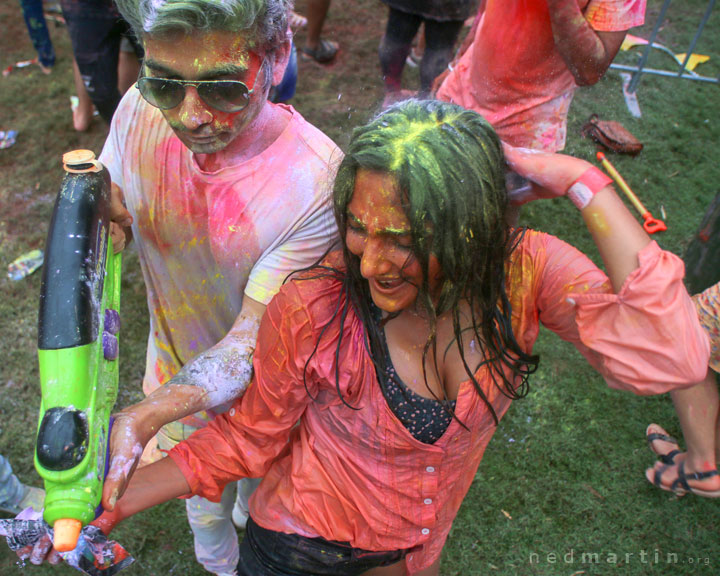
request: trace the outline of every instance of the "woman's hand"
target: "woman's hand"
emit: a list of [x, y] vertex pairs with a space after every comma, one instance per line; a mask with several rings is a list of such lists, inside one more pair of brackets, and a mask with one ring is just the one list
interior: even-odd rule
[[517, 205], [526, 203], [537, 199], [563, 197], [569, 188], [592, 164], [584, 160], [563, 154], [549, 153], [526, 148], [514, 147], [503, 143], [503, 148], [507, 164], [513, 171], [530, 181], [531, 186], [518, 189], [510, 194], [510, 202]]
[[[615, 292], [619, 291], [628, 275], [639, 266], [638, 252], [649, 243], [650, 239], [641, 226], [616, 194], [610, 184], [598, 190], [593, 190], [593, 194], [588, 203], [583, 206], [580, 212], [599, 250]], [[506, 160], [510, 168], [533, 183], [533, 187], [528, 191], [523, 191], [521, 200], [525, 202], [538, 198], [551, 198], [565, 196], [572, 184], [594, 166], [585, 160], [561, 154], [549, 153], [522, 148], [516, 148], [503, 143]], [[568, 209], [574, 210], [573, 205], [568, 201]]]

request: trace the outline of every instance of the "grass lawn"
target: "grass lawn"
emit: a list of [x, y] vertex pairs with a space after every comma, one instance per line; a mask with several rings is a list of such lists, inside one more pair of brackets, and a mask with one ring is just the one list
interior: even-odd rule
[[[720, 503], [690, 496], [680, 499], [651, 487], [643, 478], [643, 469], [654, 461], [644, 442], [644, 427], [653, 420], [680, 434], [669, 397], [642, 398], [609, 389], [573, 348], [544, 330], [536, 346], [542, 360], [528, 399], [516, 402], [499, 427], [455, 523], [443, 555], [442, 575], [671, 575], [720, 573]], [[592, 160], [596, 148], [579, 136], [579, 128], [591, 113], [623, 122], [646, 146], [638, 158], [612, 157], [613, 162], [656, 218], [664, 210], [669, 230], [656, 238], [663, 247], [679, 254], [698, 227], [706, 207], [720, 189], [720, 163], [716, 160], [720, 137], [720, 86], [645, 75], [638, 91], [643, 118], [634, 120], [624, 107], [619, 74], [611, 71], [597, 86], [579, 90], [570, 111], [567, 152]], [[17, 145], [0, 153], [0, 269], [27, 250], [43, 247], [52, 204], [62, 178], [61, 153], [78, 147], [100, 150], [107, 130], [98, 119], [88, 133], [78, 134], [72, 130], [69, 99], [73, 91], [68, 31], [50, 25], [59, 61], [49, 77], [35, 67], [16, 70], [0, 81], [0, 130], [19, 130]], [[343, 46], [335, 64], [326, 68], [302, 61], [295, 108], [344, 147], [350, 130], [376, 111], [382, 92], [376, 51], [385, 21], [385, 9], [378, 0], [334, 0], [325, 33]], [[0, 285], [0, 452], [10, 458], [18, 475], [28, 483], [39, 483], [31, 462], [40, 396], [36, 352], [36, 323], [40, 274], [12, 283], [2, 273]], [[195, 560], [183, 503], [173, 502], [140, 515], [113, 533], [138, 560], [127, 575], [205, 575]], [[136, 254], [127, 250], [123, 277], [121, 386], [119, 408], [139, 400], [148, 325], [144, 289]], [[600, 261], [579, 215], [565, 200], [537, 202], [523, 209], [522, 223], [560, 236]], [[0, 2], [0, 67], [34, 57], [17, 1]], [[677, 52], [685, 52], [707, 3], [701, 0], [674, 1], [658, 40]], [[708, 77], [720, 74], [720, 14], [715, 10], [695, 51], [712, 57], [697, 70]], [[0, 544], [0, 575], [20, 574], [14, 554]], [[34, 574], [71, 574], [70, 568], [28, 567], [23, 571]], [[652, 25], [662, 4], [659, 0], [648, 0], [648, 22]], [[669, 57], [654, 53], [650, 66], [671, 68]], [[639, 49], [620, 54], [618, 61], [635, 63]], [[406, 86], [418, 86], [417, 72], [407, 70]], [[647, 39], [651, 25], [633, 31]], [[305, 0], [298, 0], [298, 11], [303, 12]]]

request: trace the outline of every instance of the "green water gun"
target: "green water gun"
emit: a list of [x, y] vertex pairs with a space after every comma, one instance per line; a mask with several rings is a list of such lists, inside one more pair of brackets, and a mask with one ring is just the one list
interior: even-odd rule
[[77, 150], [63, 155], [65, 175], [55, 204], [47, 239], [40, 299], [38, 349], [42, 397], [34, 463], [45, 484], [44, 520], [54, 528], [54, 547], [59, 551], [69, 551], [75, 548], [81, 528], [97, 517], [107, 465], [107, 449], [111, 424], [110, 416], [118, 391], [119, 316], [121, 265], [121, 254], [113, 254], [109, 215], [111, 184], [108, 172], [89, 150]]

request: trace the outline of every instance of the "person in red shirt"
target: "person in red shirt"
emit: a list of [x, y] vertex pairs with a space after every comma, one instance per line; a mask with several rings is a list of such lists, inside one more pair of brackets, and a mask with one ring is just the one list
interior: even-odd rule
[[[96, 521], [107, 532], [123, 518], [171, 498], [199, 494], [212, 500], [220, 498], [225, 484], [242, 477], [264, 477], [250, 502], [250, 516], [237, 570], [239, 575], [302, 574], [371, 575], [438, 574], [440, 553], [489, 441], [512, 400], [527, 394], [527, 379], [539, 363], [532, 350], [541, 322], [577, 348], [611, 385], [643, 394], [658, 393], [702, 380], [710, 351], [682, 278], [683, 262], [651, 241], [599, 171], [581, 158], [504, 148], [490, 125], [477, 113], [437, 101], [410, 101], [394, 106], [355, 132], [334, 184], [333, 202], [343, 248], [319, 264], [293, 276], [268, 305], [259, 332], [252, 384], [232, 408], [170, 451], [169, 457], [137, 471], [116, 506]], [[504, 181], [505, 159], [519, 174], [532, 179], [550, 196], [570, 196], [596, 240], [607, 269], [607, 276], [580, 252], [556, 238], [539, 232], [509, 229], [504, 220], [508, 199]]]
[[618, 51], [628, 30], [644, 23], [646, 0], [482, 0], [471, 31], [466, 38], [451, 69], [436, 80], [437, 98], [477, 111], [491, 123], [503, 141], [513, 145], [553, 152], [562, 150], [565, 144], [567, 115], [576, 87], [596, 84], [607, 70]]

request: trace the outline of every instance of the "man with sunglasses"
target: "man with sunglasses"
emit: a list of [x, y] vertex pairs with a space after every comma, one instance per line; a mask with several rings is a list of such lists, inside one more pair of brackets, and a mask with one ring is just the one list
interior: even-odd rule
[[[168, 449], [208, 422], [246, 389], [252, 373], [251, 360], [260, 319], [267, 304], [289, 273], [312, 264], [325, 253], [337, 234], [327, 200], [339, 149], [291, 108], [267, 102], [269, 88], [281, 82], [291, 48], [286, 16], [291, 0], [118, 0], [118, 8], [142, 41], [146, 54], [138, 84], [128, 92], [118, 108], [100, 160], [108, 167], [113, 180], [114, 220], [135, 237], [148, 295], [150, 331], [143, 388], [148, 398], [117, 415], [111, 439], [111, 470], [105, 485], [102, 505], [111, 510], [154, 433], [161, 449]], [[227, 487], [219, 505], [196, 497], [187, 501], [188, 517], [195, 536], [196, 556], [206, 569], [216, 574], [232, 574], [238, 561], [237, 538], [230, 519], [235, 491]], [[115, 235], [121, 247], [127, 238]]]

